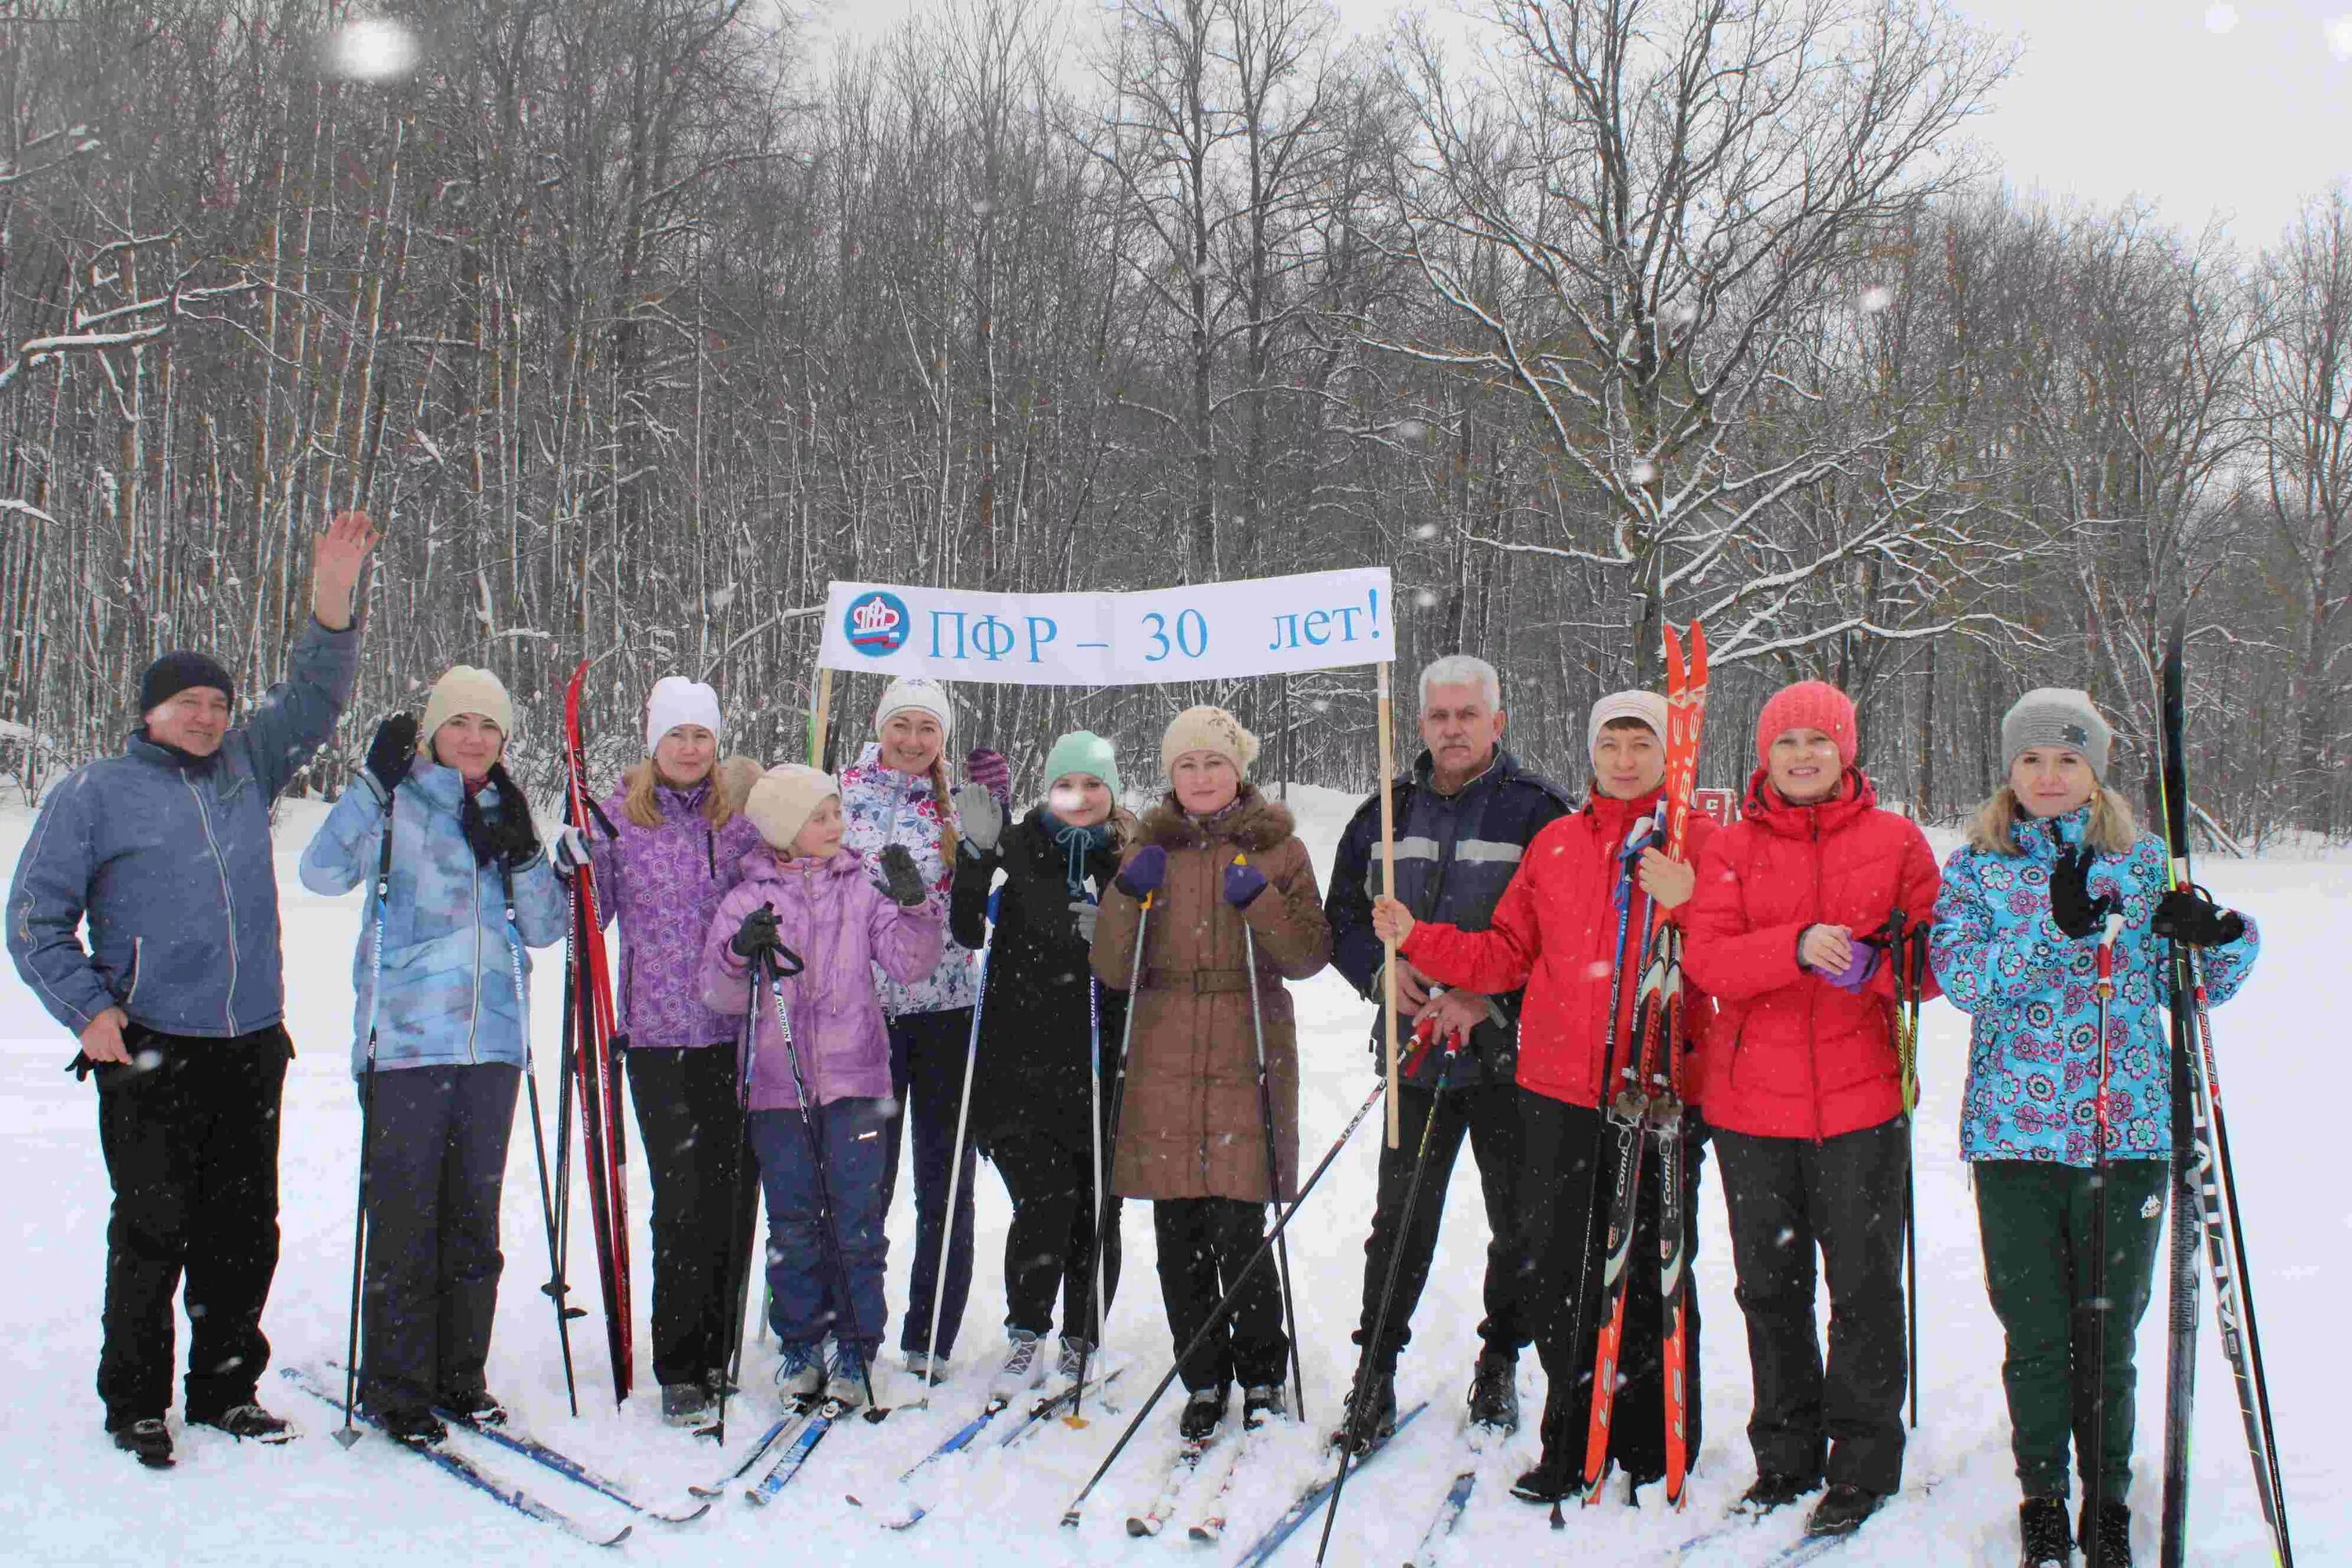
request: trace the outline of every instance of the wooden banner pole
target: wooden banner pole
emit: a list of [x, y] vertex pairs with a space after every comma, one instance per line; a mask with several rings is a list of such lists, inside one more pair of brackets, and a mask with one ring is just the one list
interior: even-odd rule
[[[1393, 727], [1390, 662], [1381, 662], [1377, 668], [1379, 765], [1377, 784], [1381, 805], [1382, 889], [1385, 896], [1393, 899], [1395, 892], [1393, 795]], [[1400, 1062], [1397, 979], [1398, 950], [1393, 942], [1386, 943], [1382, 973], [1385, 1071], [1388, 1084], [1386, 1115], [1387, 1143], [1391, 1150], [1400, 1147], [1401, 1132], [1398, 1086]]]
[[822, 769], [829, 715], [834, 671], [829, 668], [821, 668], [818, 673], [818, 680], [813, 702], [809, 728], [809, 747], [808, 766]]

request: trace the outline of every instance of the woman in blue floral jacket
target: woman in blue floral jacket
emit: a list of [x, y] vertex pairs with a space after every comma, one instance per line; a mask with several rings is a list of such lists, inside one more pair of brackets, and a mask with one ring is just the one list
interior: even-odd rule
[[[2112, 732], [2083, 692], [2045, 689], [2025, 694], [2003, 720], [2006, 783], [1975, 816], [1968, 843], [1947, 862], [1932, 938], [1932, 966], [1947, 997], [1974, 1018], [1961, 1134], [1962, 1156], [1972, 1164], [1988, 1287], [2007, 1337], [2003, 1380], [2012, 1423], [2025, 1564], [2068, 1563], [2069, 1438], [2087, 1491], [2078, 1531], [2087, 1551], [2095, 1531], [2108, 1568], [2128, 1563], [2136, 1330], [2149, 1300], [2164, 1212], [2170, 1128], [2168, 968], [2173, 942], [2200, 948], [2210, 1002], [2228, 1001], [2249, 973], [2259, 944], [2253, 923], [2188, 889], [2168, 890], [2165, 845], [2136, 828], [2128, 806], [2104, 785]], [[2122, 916], [2108, 1024], [2107, 1307], [2099, 1373], [2082, 1365], [2102, 1317], [2090, 1287], [2099, 1065], [2095, 952], [2110, 910]], [[2105, 1399], [2103, 1512], [2089, 1517], [2093, 1457], [2081, 1453], [2095, 1401]]]

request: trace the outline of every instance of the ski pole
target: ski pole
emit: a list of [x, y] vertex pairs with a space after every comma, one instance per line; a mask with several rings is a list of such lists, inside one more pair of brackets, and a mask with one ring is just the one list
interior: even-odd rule
[[[1080, 1412], [1092, 1353], [1104, 1344], [1106, 1310], [1103, 1300], [1102, 1256], [1113, 1197], [1106, 1180], [1105, 1146], [1114, 1160], [1123, 1109], [1124, 1091], [1150, 914], [1157, 893], [1147, 893], [1140, 902], [1122, 1029], [1118, 1064], [1113, 1086], [1108, 1132], [1097, 1117], [1095, 1136], [1096, 1223], [1094, 1244], [1096, 1277], [1094, 1342], [1082, 1348], [1070, 1416], [1065, 1418], [1066, 1426], [1081, 1426]], [[1094, 999], [1098, 1007], [1099, 987]]]
[[[1354, 1438], [1348, 1426], [1360, 1412], [1373, 1360], [1383, 1348], [1405, 1252], [1404, 1235], [1412, 1223], [1444, 1091], [1463, 1039], [1458, 1033], [1445, 1045], [1431, 1104], [1426, 1113], [1401, 1214], [1400, 1228], [1392, 1246], [1370, 1338], [1360, 1361], [1342, 1425], [1343, 1435]], [[1342, 1500], [1354, 1453], [1354, 1441], [1341, 1441], [1337, 1469], [1316, 1558], [1318, 1565], [1324, 1562]]]
[[2121, 914], [2109, 907], [2096, 951], [2095, 986], [2097, 1051], [2091, 1243], [2092, 1250], [2090, 1303], [2094, 1334], [2088, 1374], [2093, 1381], [2087, 1453], [2084, 1456], [2089, 1518], [2094, 1525], [2083, 1545], [2086, 1568], [2106, 1568], [2101, 1527], [2106, 1498], [2105, 1447], [2107, 1415], [2105, 1367], [2109, 1328], [2107, 1224], [2109, 1204], [2110, 1065], [2108, 1022], [2114, 992], [2115, 942], [2125, 922]]
[[1913, 1160], [1914, 1123], [1918, 1097], [1916, 1060], [1916, 1047], [1914, 1000], [1917, 986], [1906, 910], [1893, 909], [1881, 933], [1895, 980], [1895, 998], [1892, 1020], [1898, 1058], [1906, 1147], [1904, 1219], [1906, 1332], [1906, 1382], [1909, 1427], [1916, 1430], [1918, 1424], [1917, 1298], [1916, 1177]]
[[955, 1226], [980, 1038], [987, 992], [989, 958], [993, 938], [992, 926], [981, 948], [977, 985], [960, 1095], [960, 1103], [942, 1226], [942, 1236], [926, 1347], [923, 1396], [912, 1406], [918, 1409], [929, 1408], [930, 1392], [936, 1385], [941, 1356], [939, 1350], [939, 1334], [942, 1320], [947, 1279], [953, 1248]]
[[1379, 1079], [1301, 1187], [1297, 1197], [1289, 1204], [1247, 1264], [1235, 1275], [1235, 1281], [1180, 1353], [1110, 1450], [1064, 1513], [1061, 1521], [1063, 1528], [1078, 1528], [1084, 1504], [1114, 1465], [1153, 1407], [1176, 1379], [1185, 1363], [1223, 1322], [1236, 1302], [1251, 1270], [1265, 1259], [1349, 1141], [1372, 1110], [1387, 1086], [1384, 1075]]
[[547, 1291], [553, 1302], [571, 1415], [578, 1417], [576, 1381], [569, 1334], [570, 1308], [562, 1263], [557, 1252], [554, 1207], [544, 1138], [541, 1100], [532, 1057], [530, 1017], [521, 937], [515, 905], [511, 866], [501, 857], [499, 869], [505, 917], [509, 932], [511, 976], [516, 997], [524, 1059], [522, 1070], [526, 1089], [551, 1276]]
[[[1089, 1022], [1088, 1044], [1090, 1132], [1091, 1136], [1093, 1194], [1097, 1213], [1104, 1208], [1102, 1100], [1100, 1066], [1100, 1016], [1101, 985], [1090, 973], [1088, 980]], [[1088, 1238], [1088, 1256], [1080, 1268], [1093, 1277], [1090, 1308], [1092, 1342], [1100, 1342], [1103, 1337], [1105, 1265], [1102, 1231], [1098, 1224]], [[1079, 1378], [1074, 1387], [1070, 1413], [1062, 1419], [1066, 1426], [1079, 1430], [1089, 1425], [1083, 1415], [1081, 1405], [1089, 1338], [1080, 1334]]]
[[[852, 1282], [841, 1250], [824, 1154], [824, 1142], [817, 1123], [783, 993], [779, 983], [773, 988], [775, 1012], [795, 1092], [800, 1118], [811, 1160], [821, 1249], [825, 1253], [839, 1293], [839, 1312], [846, 1320], [853, 1340], [860, 1333], [852, 1296]], [[877, 1424], [890, 1413], [877, 1405], [874, 1388], [871, 1360], [860, 1348], [859, 1361], [866, 1407], [862, 1418]], [[771, 980], [774, 979], [773, 959], [763, 955], [756, 973]]]
[[[1235, 915], [1241, 916], [1252, 1017], [1254, 1047], [1269, 1191], [1268, 1202], [1278, 1209], [1281, 1205], [1278, 1163], [1254, 930], [1238, 908]], [[1299, 1421], [1306, 1421], [1302, 1364], [1296, 1325], [1295, 1302], [1286, 1244], [1278, 1226], [1275, 1233], [1279, 1291], [1282, 1299], [1295, 1394], [1295, 1409]], [[1234, 865], [1245, 865], [1245, 856], [1236, 855]]]
[[372, 952], [368, 1018], [362, 1079], [362, 1124], [346, 1361], [346, 1387], [342, 1426], [332, 1436], [347, 1450], [360, 1436], [353, 1422], [360, 1363], [359, 1343], [366, 1228], [366, 1206], [370, 1184], [380, 994], [393, 843], [394, 799], [387, 795], [375, 889], [375, 928]]
[[[744, 1184], [751, 1161], [748, 1107], [761, 983], [774, 954], [754, 965], [737, 1049], [735, 1095], [737, 1118], [735, 1159], [730, 1175], [728, 1209], [730, 1225], [729, 1270], [725, 1299], [731, 1308], [717, 1415], [713, 1426], [698, 1433], [724, 1447], [728, 1401], [740, 1378], [751, 1253], [757, 1234], [747, 1236], [736, 1220], [746, 1207]], [[788, 971], [776, 964], [781, 979], [800, 973], [803, 965], [798, 955], [784, 948], [779, 956], [792, 964]]]

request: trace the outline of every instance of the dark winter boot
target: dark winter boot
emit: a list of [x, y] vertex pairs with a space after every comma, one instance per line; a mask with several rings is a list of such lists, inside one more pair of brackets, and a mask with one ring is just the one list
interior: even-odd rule
[[1883, 1500], [1881, 1495], [1848, 1482], [1832, 1485], [1820, 1503], [1815, 1506], [1805, 1525], [1808, 1537], [1833, 1537], [1853, 1534], [1876, 1510]]
[[257, 1404], [247, 1402], [206, 1416], [194, 1418], [194, 1423], [225, 1432], [235, 1437], [273, 1446], [285, 1444], [298, 1435], [291, 1422], [274, 1415]]
[[402, 1408], [376, 1413], [374, 1418], [388, 1436], [406, 1446], [420, 1448], [436, 1447], [448, 1436], [446, 1426], [427, 1408]]
[[1564, 1447], [1557, 1449], [1547, 1444], [1538, 1465], [1520, 1475], [1511, 1487], [1512, 1496], [1532, 1504], [1552, 1504], [1580, 1493], [1582, 1475], [1581, 1464], [1570, 1458]]
[[2072, 1562], [2072, 1540], [2064, 1499], [2050, 1497], [2027, 1498], [2020, 1506], [2021, 1568], [2069, 1568]]
[[505, 1407], [483, 1388], [445, 1394], [437, 1407], [468, 1425], [479, 1427], [503, 1427], [509, 1420], [509, 1414]]
[[1516, 1384], [1517, 1358], [1489, 1351], [1479, 1355], [1468, 1397], [1470, 1423], [1504, 1435], [1517, 1430], [1519, 1419], [1519, 1405]]
[[1801, 1477], [1781, 1472], [1759, 1472], [1756, 1480], [1735, 1505], [1735, 1511], [1748, 1516], [1760, 1516], [1793, 1503], [1800, 1498], [1819, 1489], [1822, 1483], [1818, 1477]]
[[704, 1426], [714, 1415], [715, 1400], [712, 1391], [701, 1383], [686, 1384], [664, 1384], [661, 1390], [662, 1418], [666, 1425], [679, 1427], [691, 1427]]
[[2094, 1568], [2131, 1568], [2133, 1561], [2131, 1541], [2131, 1514], [2126, 1503], [2107, 1500], [2102, 1507], [2095, 1523], [2095, 1553], [2094, 1550], [2095, 1531], [2090, 1500], [2084, 1499], [2076, 1532], [2087, 1564]]
[[1367, 1370], [1360, 1391], [1352, 1391], [1339, 1429], [1331, 1435], [1331, 1446], [1360, 1457], [1386, 1439], [1395, 1431], [1397, 1410], [1393, 1372], [1375, 1367]]
[[141, 1418], [114, 1428], [110, 1434], [115, 1446], [136, 1458], [142, 1466], [152, 1468], [170, 1468], [175, 1464], [172, 1440], [164, 1421], [158, 1418]]
[[1244, 1389], [1243, 1413], [1244, 1430], [1254, 1431], [1267, 1422], [1285, 1418], [1286, 1415], [1286, 1390], [1282, 1384], [1250, 1385]]
[[1222, 1423], [1225, 1411], [1227, 1390], [1222, 1386], [1214, 1389], [1199, 1389], [1191, 1392], [1180, 1417], [1180, 1435], [1187, 1443], [1204, 1444], [1213, 1437]]

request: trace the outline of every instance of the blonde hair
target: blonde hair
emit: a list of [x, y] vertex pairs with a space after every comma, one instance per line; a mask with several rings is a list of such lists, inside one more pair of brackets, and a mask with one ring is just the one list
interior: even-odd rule
[[[717, 762], [708, 778], [711, 786], [700, 809], [705, 821], [714, 829], [725, 826], [740, 811], [751, 785], [762, 772], [756, 760], [739, 754]], [[660, 781], [654, 760], [649, 757], [628, 769], [624, 775], [624, 815], [639, 827], [658, 828], [663, 819], [655, 794]]]
[[[2014, 829], [2019, 821], [2031, 819], [2010, 786], [2004, 784], [1972, 816], [1967, 837], [1971, 849], [2012, 858], [2021, 854]], [[2136, 819], [2127, 803], [2103, 784], [2095, 784], [2084, 840], [2095, 851], [2106, 856], [2121, 856], [2130, 852], [2138, 838]]]

